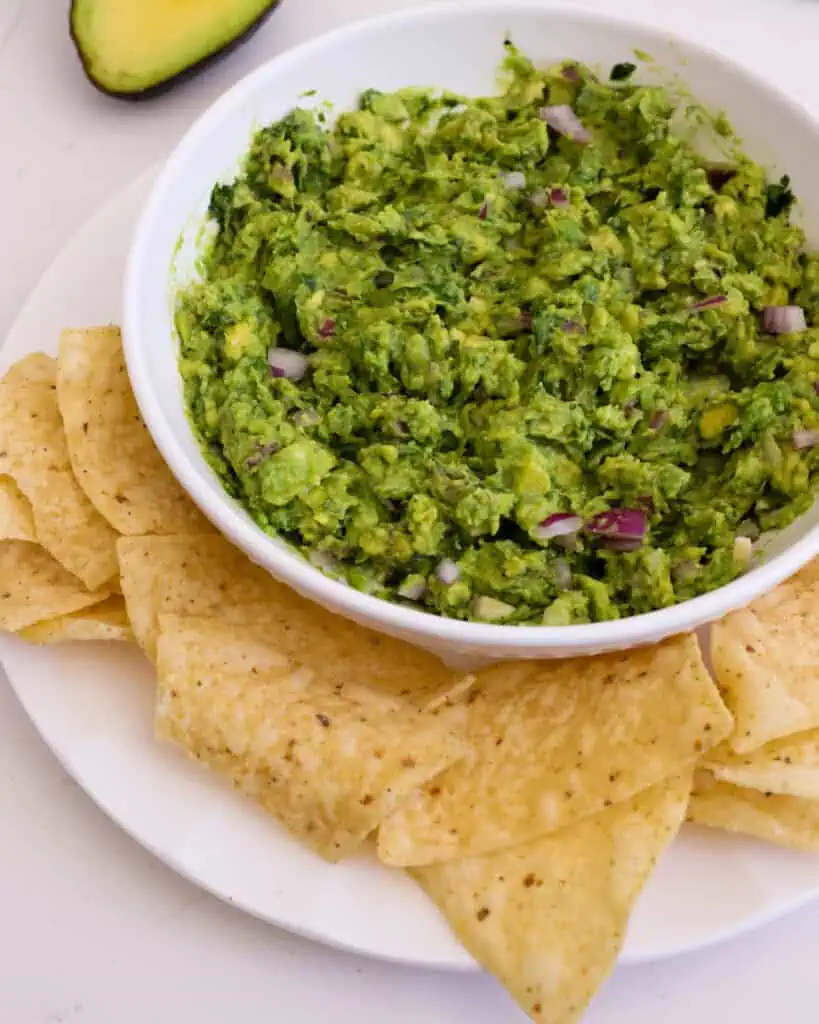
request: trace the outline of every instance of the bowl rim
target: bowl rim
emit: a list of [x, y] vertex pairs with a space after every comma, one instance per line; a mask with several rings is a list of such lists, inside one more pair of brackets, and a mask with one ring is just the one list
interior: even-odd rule
[[150, 382], [148, 347], [139, 343], [140, 284], [154, 223], [170, 183], [183, 171], [191, 153], [210, 132], [212, 124], [226, 117], [272, 75], [278, 75], [305, 57], [343, 46], [343, 42], [418, 22], [430, 24], [477, 17], [484, 13], [522, 13], [605, 26], [655, 37], [658, 43], [679, 43], [726, 67], [732, 76], [747, 86], [764, 91], [812, 134], [819, 134], [819, 123], [807, 106], [785, 93], [772, 81], [737, 60], [684, 33], [673, 32], [614, 13], [540, 0], [448, 0], [361, 19], [314, 37], [264, 62], [219, 96], [189, 127], [160, 170], [140, 213], [127, 260], [124, 280], [123, 341], [127, 369], [141, 414], [161, 454], [184, 490], [224, 535], [261, 566], [311, 600], [378, 629], [453, 648], [506, 650], [511, 654], [522, 648], [578, 654], [631, 647], [693, 630], [753, 601], [799, 570], [819, 552], [819, 524], [768, 561], [715, 590], [672, 606], [614, 620], [565, 626], [511, 625], [459, 620], [404, 606], [360, 591], [321, 572], [300, 555], [277, 547], [274, 540], [243, 519], [243, 511], [217, 483], [203, 479], [190, 461], [166, 418]]

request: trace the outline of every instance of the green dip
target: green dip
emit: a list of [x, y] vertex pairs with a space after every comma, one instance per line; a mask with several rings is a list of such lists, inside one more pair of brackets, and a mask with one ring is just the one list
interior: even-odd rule
[[[476, 99], [415, 89], [362, 95], [358, 109], [330, 122], [322, 110], [299, 109], [256, 133], [238, 180], [215, 186], [209, 207], [215, 230], [202, 257], [202, 279], [177, 297], [182, 371], [190, 417], [212, 467], [263, 530], [291, 541], [319, 566], [363, 591], [456, 618], [559, 625], [616, 618], [667, 606], [723, 585], [748, 567], [758, 534], [783, 527], [810, 507], [819, 465], [819, 328], [819, 258], [803, 252], [803, 233], [789, 221], [789, 183], [769, 184], [761, 167], [735, 152], [728, 167], [709, 164], [691, 142], [691, 114], [680, 131], [678, 102], [666, 88], [633, 84], [630, 65], [617, 65], [608, 81], [575, 63], [542, 72], [508, 45], [503, 95]], [[694, 120], [731, 148], [728, 126], [701, 113]]]

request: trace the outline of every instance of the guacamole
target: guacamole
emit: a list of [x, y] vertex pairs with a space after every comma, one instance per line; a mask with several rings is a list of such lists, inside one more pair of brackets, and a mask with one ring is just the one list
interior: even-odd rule
[[[477, 99], [419, 89], [363, 93], [358, 108], [331, 120], [324, 108], [297, 110], [255, 133], [239, 177], [212, 190], [212, 235], [201, 256], [201, 278], [178, 295], [180, 363], [191, 422], [223, 484], [265, 531], [288, 539], [324, 570], [369, 593], [460, 619], [561, 625], [617, 618], [666, 606], [723, 585], [752, 564], [760, 535], [786, 525], [811, 505], [819, 464], [819, 327], [819, 262], [790, 218], [792, 198], [787, 177], [776, 183], [735, 147], [723, 119], [679, 110], [680, 102], [664, 87], [635, 84], [629, 62], [602, 75], [573, 62], [541, 71], [509, 44], [501, 95]], [[706, 127], [726, 159], [705, 159], [692, 140]]]

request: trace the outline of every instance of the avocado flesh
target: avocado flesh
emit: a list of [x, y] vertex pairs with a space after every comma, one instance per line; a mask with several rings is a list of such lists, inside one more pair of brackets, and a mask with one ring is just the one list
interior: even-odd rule
[[71, 33], [91, 83], [107, 93], [127, 97], [143, 96], [163, 88], [247, 38], [277, 6], [279, 0], [73, 0], [71, 8]]

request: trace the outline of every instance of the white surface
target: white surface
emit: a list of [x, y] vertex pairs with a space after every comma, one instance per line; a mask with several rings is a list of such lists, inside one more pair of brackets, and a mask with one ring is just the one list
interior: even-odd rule
[[672, 40], [667, 31], [572, 6], [550, 7], [534, 0], [463, 0], [457, 3], [396, 12], [330, 33], [278, 57], [238, 83], [197, 121], [162, 168], [138, 223], [129, 259], [124, 292], [123, 328], [129, 372], [144, 418], [166, 460], [189, 494], [216, 526], [253, 559], [309, 599], [351, 619], [431, 649], [449, 661], [468, 668], [498, 658], [562, 657], [598, 653], [658, 641], [716, 620], [771, 589], [819, 554], [819, 505], [768, 542], [766, 562], [722, 588], [679, 605], [623, 620], [566, 627], [526, 627], [458, 621], [379, 599], [326, 576], [286, 543], [265, 533], [239, 503], [228, 496], [190, 430], [177, 364], [177, 342], [173, 320], [176, 292], [198, 277], [198, 260], [212, 185], [235, 175], [255, 128], [283, 117], [293, 106], [331, 104], [335, 110], [350, 109], [368, 86], [387, 91], [422, 84], [474, 96], [495, 92], [505, 37], [513, 39], [535, 62], [546, 67], [567, 56], [604, 69], [636, 51], [649, 53], [658, 64], [639, 67], [636, 78], [664, 82], [675, 79], [709, 108], [727, 113], [747, 152], [765, 165], [773, 180], [790, 171], [809, 243], [819, 243], [819, 193], [812, 186], [819, 178], [819, 126], [805, 110], [751, 71], [700, 45], [696, 22]]
[[[62, 764], [104, 810], [131, 835], [190, 880], [257, 916], [303, 935], [349, 950], [404, 963], [450, 969], [474, 969], [474, 965], [425, 896], [402, 872], [386, 869], [370, 853], [332, 867], [300, 845], [261, 810], [152, 735], [153, 671], [136, 649], [117, 644], [37, 648], [0, 635], [0, 657], [17, 696]], [[709, 944], [781, 914], [812, 897], [819, 887], [819, 857], [794, 853], [740, 838], [688, 826], [664, 859], [639, 902], [629, 932], [622, 960], [631, 963], [655, 960]], [[43, 348], [54, 350], [61, 325], [117, 318], [125, 250], [153, 173], [148, 173], [103, 207], [62, 251], [28, 298], [0, 354], [0, 372], [22, 355]]]
[[[442, 1024], [503, 1024], [523, 1019], [488, 979], [396, 968], [329, 951], [282, 934], [223, 905], [180, 880], [116, 829], [64, 775], [5, 687], [0, 687], [0, 995], [1, 1024], [148, 1024], [241, 1022], [404, 1024], [427, 1020]], [[0, 185], [3, 197], [3, 273], [0, 277], [0, 332], [7, 329], [37, 276], [63, 242], [110, 194], [163, 154], [208, 99], [274, 51], [358, 14], [384, 9], [384, 1], [290, 0], [248, 47], [204, 76], [148, 106], [127, 107], [97, 96], [82, 82], [66, 41], [64, 14], [51, 0], [26, 0], [21, 19], [0, 51]], [[815, 1018], [819, 907], [812, 907], [746, 939], [662, 965], [620, 970], [588, 1016], [589, 1024], [687, 1024], [691, 1021], [796, 1024]], [[615, 6], [684, 28], [699, 21], [709, 41], [775, 75], [781, 85], [819, 110], [819, 84], [814, 70], [819, 10], [813, 3], [689, 1], [677, 9], [640, 0], [623, 0]], [[774, 34], [788, 45], [770, 45]]]

